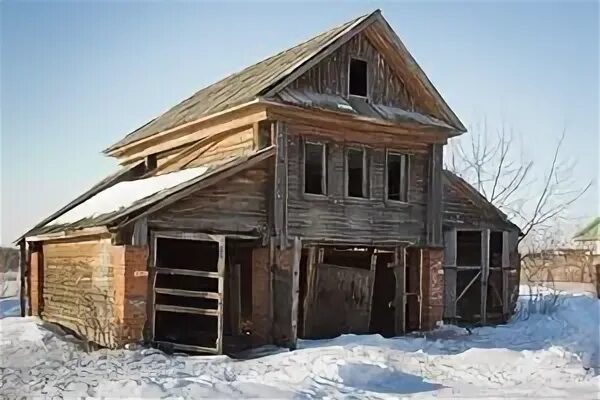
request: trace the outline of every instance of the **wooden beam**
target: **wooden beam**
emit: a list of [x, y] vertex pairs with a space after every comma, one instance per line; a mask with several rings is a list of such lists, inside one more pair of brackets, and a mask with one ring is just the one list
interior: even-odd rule
[[174, 127], [155, 134], [118, 147], [113, 146], [103, 151], [107, 156], [118, 157], [122, 154], [138, 146], [164, 141], [170, 138], [185, 134], [224, 120], [229, 120], [233, 117], [249, 110], [253, 111], [262, 107], [258, 106], [259, 98], [252, 101], [235, 106], [219, 112], [204, 116], [200, 118]]
[[306, 108], [264, 100], [261, 102], [268, 105], [267, 116], [270, 119], [316, 127], [333, 127], [341, 132], [349, 131], [366, 134], [388, 134], [420, 142], [445, 144], [449, 135], [440, 127], [423, 127], [412, 124], [393, 123], [387, 120], [355, 115], [347, 113], [313, 108]]
[[189, 345], [183, 344], [164, 341], [152, 341], [156, 345], [161, 345], [166, 347], [170, 347], [174, 349], [186, 351], [191, 352], [205, 353], [214, 354], [218, 354], [215, 348], [206, 347], [193, 345]]
[[179, 275], [190, 276], [206, 278], [212, 278], [217, 279], [220, 277], [219, 272], [198, 271], [196, 270], [189, 269], [171, 268], [167, 268], [161, 267], [155, 269], [156, 273], [158, 274]]
[[314, 296], [314, 290], [316, 271], [315, 271], [317, 260], [317, 248], [313, 246], [308, 247], [307, 268], [306, 274], [307, 278], [307, 283], [304, 300], [303, 307], [304, 312], [303, 317], [303, 327], [302, 336], [305, 338], [308, 332], [307, 325], [310, 321], [310, 317], [308, 311], [312, 300]]
[[406, 314], [405, 316], [406, 306], [406, 249], [402, 246], [397, 246], [394, 252], [394, 258], [393, 267], [396, 280], [395, 301], [395, 333], [397, 336], [405, 334]]
[[235, 117], [217, 124], [207, 126], [186, 134], [171, 138], [165, 141], [156, 141], [156, 143], [136, 144], [136, 147], [115, 156], [119, 158], [119, 163], [126, 164], [136, 161], [149, 155], [162, 152], [204, 139], [206, 139], [214, 135], [226, 133], [230, 131], [235, 131], [245, 127], [251, 128], [253, 123], [267, 119], [267, 114], [264, 108], [244, 116]]
[[487, 322], [487, 293], [488, 289], [489, 269], [489, 260], [490, 238], [490, 229], [486, 229], [482, 231], [481, 238], [481, 258], [482, 256], [481, 265], [481, 307], [480, 311], [481, 317], [481, 323], [485, 325]]
[[374, 249], [371, 249], [370, 273], [370, 282], [369, 293], [370, 293], [368, 301], [368, 317], [369, 325], [371, 320], [373, 300], [374, 294], [374, 287], [376, 271], [377, 259], [377, 254]]
[[[21, 240], [19, 243], [19, 263], [20, 285], [20, 290], [19, 294], [20, 302], [20, 309], [21, 317], [25, 317], [27, 314], [27, 294], [28, 288], [26, 284], [28, 274], [27, 245], [25, 240]], [[28, 302], [31, 303], [31, 300]]]
[[452, 320], [456, 318], [456, 281], [457, 275], [456, 262], [457, 232], [455, 228], [453, 228], [444, 232], [444, 319]]
[[511, 310], [510, 309], [510, 297], [511, 295], [509, 289], [510, 261], [510, 245], [509, 232], [505, 231], [502, 234], [502, 263], [501, 267], [502, 281], [502, 295], [503, 315], [503, 319], [506, 320], [510, 317]]
[[288, 167], [287, 150], [287, 136], [282, 122], [274, 122], [273, 125], [274, 134], [276, 141], [275, 173], [274, 204], [274, 212], [275, 234], [279, 241], [279, 246], [282, 250], [287, 247], [287, 199], [288, 195], [287, 190], [287, 171]]
[[110, 235], [109, 229], [105, 226], [99, 226], [97, 227], [92, 227], [75, 230], [55, 232], [55, 233], [42, 234], [31, 236], [25, 238], [28, 242], [45, 241], [65, 239], [79, 238], [88, 236], [105, 235]]
[[158, 311], [194, 314], [199, 315], [212, 316], [219, 317], [219, 309], [210, 309], [190, 307], [179, 306], [159, 304], [156, 304], [155, 309]]
[[221, 297], [220, 293], [201, 291], [185, 290], [179, 289], [159, 288], [155, 288], [154, 292], [158, 294], [162, 294], [179, 296], [188, 297], [199, 298], [216, 299], [220, 299]]
[[427, 221], [426, 225], [427, 237], [427, 244], [431, 246], [438, 246], [442, 244], [442, 180], [443, 146], [439, 144], [431, 144], [429, 153], [428, 180], [427, 207]]
[[296, 348], [298, 333], [298, 315], [299, 293], [299, 273], [302, 245], [301, 239], [298, 237], [294, 237], [292, 268], [292, 282], [291, 293], [292, 297], [291, 320], [291, 327], [290, 344], [292, 349]]

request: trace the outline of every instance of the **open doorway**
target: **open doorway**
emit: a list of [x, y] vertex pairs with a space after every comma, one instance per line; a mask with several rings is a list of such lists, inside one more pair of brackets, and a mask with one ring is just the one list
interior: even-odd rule
[[222, 353], [223, 298], [224, 252], [224, 238], [204, 235], [183, 239], [167, 235], [156, 235], [154, 242], [155, 257], [154, 306], [153, 333], [154, 341], [159, 347], [197, 352]]
[[394, 254], [393, 252], [383, 252], [377, 251], [374, 286], [369, 331], [371, 333], [378, 333], [385, 337], [391, 337], [395, 336], [395, 306], [394, 306], [396, 286], [396, 279], [392, 265]]
[[503, 273], [502, 269], [503, 247], [503, 232], [499, 231], [490, 231], [489, 260], [489, 270], [486, 308], [487, 320], [490, 322], [500, 322], [503, 318]]
[[481, 289], [481, 259], [482, 255], [481, 242], [481, 231], [474, 230], [472, 231], [457, 231], [456, 242], [456, 262], [457, 266], [456, 289], [457, 296], [456, 301], [456, 307], [457, 319], [462, 322], [471, 323], [476, 322], [480, 320]]

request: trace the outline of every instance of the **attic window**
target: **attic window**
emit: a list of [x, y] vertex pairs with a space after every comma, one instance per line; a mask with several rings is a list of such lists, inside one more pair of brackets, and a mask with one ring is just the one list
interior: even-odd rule
[[306, 142], [304, 149], [304, 192], [310, 194], [326, 195], [326, 146], [322, 143]]
[[363, 60], [351, 58], [350, 62], [349, 73], [349, 94], [354, 96], [367, 97], [367, 62]]

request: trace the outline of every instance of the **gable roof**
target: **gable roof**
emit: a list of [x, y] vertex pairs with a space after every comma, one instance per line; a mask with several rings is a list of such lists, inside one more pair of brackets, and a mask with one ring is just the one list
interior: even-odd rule
[[480, 192], [458, 175], [448, 170], [443, 169], [443, 183], [451, 186], [468, 201], [472, 203], [477, 208], [482, 212], [482, 214], [521, 232], [520, 228], [515, 224], [509, 220], [508, 216], [486, 199]]
[[573, 239], [576, 241], [593, 241], [600, 240], [600, 217], [596, 217], [592, 222], [575, 234]]
[[111, 226], [118, 224], [129, 223], [147, 213], [156, 211], [187, 195], [192, 192], [220, 181], [242, 170], [250, 167], [274, 155], [273, 147], [268, 147], [248, 155], [235, 158], [228, 162], [223, 164], [185, 169], [166, 174], [139, 179], [117, 182], [98, 191], [89, 191], [79, 197], [79, 203], [66, 211], [58, 212], [46, 219], [19, 239], [62, 232], [70, 232], [92, 227]]
[[159, 116], [129, 134], [121, 140], [104, 150], [105, 153], [110, 153], [118, 148], [175, 127], [228, 109], [251, 101], [262, 96], [270, 97], [278, 92], [293, 79], [339, 47], [352, 37], [374, 22], [379, 22], [396, 51], [403, 57], [403, 62], [420, 83], [427, 95], [433, 98], [443, 114], [436, 117], [451, 125], [457, 132], [465, 132], [466, 128], [448, 106], [403, 44], [382, 16], [380, 9], [373, 12], [359, 17], [335, 27], [309, 40], [257, 63], [202, 89]]

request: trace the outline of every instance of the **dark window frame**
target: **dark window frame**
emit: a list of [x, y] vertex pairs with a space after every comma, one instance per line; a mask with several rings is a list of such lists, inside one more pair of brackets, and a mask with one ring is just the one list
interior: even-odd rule
[[[410, 202], [410, 164], [411, 154], [406, 152], [388, 149], [386, 150], [385, 165], [385, 201], [390, 202], [406, 204]], [[400, 176], [399, 189], [400, 187], [399, 199], [394, 199], [390, 198], [389, 187], [389, 160], [390, 156], [401, 156], [403, 160], [403, 164], [401, 166]], [[402, 191], [404, 188], [404, 194]]]
[[[348, 60], [347, 89], [348, 96], [352, 96], [369, 100], [369, 73], [368, 75], [369, 67], [369, 61], [360, 57], [353, 56]], [[365, 64], [365, 75], [364, 80], [365, 90], [364, 95], [357, 94], [351, 93], [352, 63], [353, 61], [357, 61]]]
[[[302, 170], [303, 174], [302, 179], [302, 192], [305, 196], [309, 196], [328, 197], [328, 179], [327, 175], [328, 167], [328, 148], [327, 143], [322, 141], [309, 139], [304, 139], [302, 145]], [[306, 191], [306, 179], [307, 175], [306, 170], [307, 165], [306, 162], [306, 151], [307, 145], [316, 145], [321, 146], [322, 156], [321, 193], [314, 193]]]
[[[355, 146], [350, 146], [345, 148], [344, 155], [344, 169], [345, 197], [353, 199], [370, 199], [370, 180], [368, 156], [368, 151], [365, 147]], [[362, 196], [354, 196], [350, 194], [350, 181], [349, 158], [349, 154], [353, 151], [357, 151], [362, 153], [362, 180], [361, 184], [362, 188]]]

